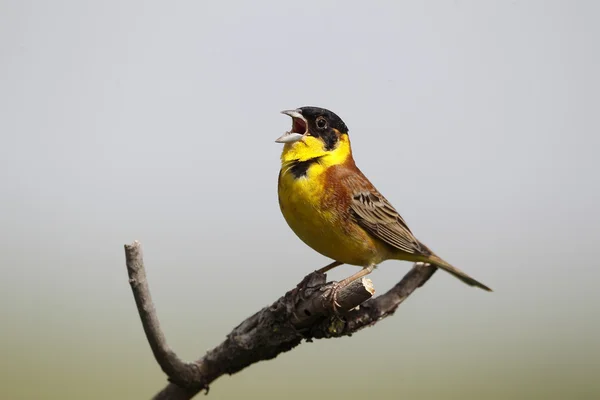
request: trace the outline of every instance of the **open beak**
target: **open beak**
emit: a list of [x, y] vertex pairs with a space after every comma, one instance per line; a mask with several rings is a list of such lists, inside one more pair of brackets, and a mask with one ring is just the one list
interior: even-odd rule
[[275, 142], [280, 143], [292, 143], [296, 142], [300, 140], [307, 134], [308, 130], [308, 125], [306, 120], [303, 116], [300, 110], [296, 109], [297, 110], [285, 110], [280, 112], [291, 117], [293, 121], [292, 128], [289, 132], [284, 133], [282, 136], [275, 140]]

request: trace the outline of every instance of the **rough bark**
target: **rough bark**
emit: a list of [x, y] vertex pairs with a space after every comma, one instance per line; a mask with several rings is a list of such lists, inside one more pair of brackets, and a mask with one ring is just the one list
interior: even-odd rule
[[[273, 303], [246, 319], [228, 334], [226, 340], [194, 362], [183, 362], [169, 347], [160, 326], [147, 282], [140, 243], [136, 241], [130, 245], [125, 245], [126, 263], [131, 287], [145, 333], [156, 360], [171, 382], [154, 396], [155, 400], [179, 400], [190, 399], [204, 389], [208, 393], [209, 384], [222, 375], [235, 373], [258, 361], [271, 359], [284, 352], [290, 350], [305, 340], [347, 336], [365, 327], [373, 325], [382, 319], [393, 314], [396, 309], [413, 291], [424, 284], [437, 269], [433, 266], [417, 262], [403, 279], [385, 294], [372, 298], [374, 291], [370, 280], [365, 278], [354, 282], [345, 287], [340, 287], [334, 282], [326, 282], [326, 275], [316, 271], [308, 275], [295, 287]], [[334, 308], [333, 294], [335, 288], [337, 304]]]

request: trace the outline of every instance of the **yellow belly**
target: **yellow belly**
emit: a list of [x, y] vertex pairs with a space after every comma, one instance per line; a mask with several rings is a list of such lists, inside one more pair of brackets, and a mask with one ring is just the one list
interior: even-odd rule
[[279, 185], [279, 201], [282, 214], [290, 227], [302, 241], [315, 250], [325, 256], [344, 263], [362, 266], [379, 263], [384, 259], [379, 245], [361, 228], [350, 221], [342, 221], [340, 214], [333, 209], [326, 209], [325, 204], [331, 203], [322, 201], [324, 197], [330, 195], [328, 188], [324, 186], [323, 175], [310, 171], [307, 177], [296, 178], [289, 174], [281, 174]]

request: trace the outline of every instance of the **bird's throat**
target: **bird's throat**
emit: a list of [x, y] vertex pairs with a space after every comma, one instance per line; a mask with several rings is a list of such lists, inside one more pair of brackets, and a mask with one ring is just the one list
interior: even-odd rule
[[343, 135], [333, 149], [329, 150], [325, 150], [324, 144], [320, 139], [309, 136], [298, 142], [285, 144], [283, 150], [281, 157], [282, 167], [289, 166], [292, 164], [305, 165], [309, 167], [317, 162], [321, 165], [325, 167], [342, 164], [352, 155], [349, 139], [347, 135]]

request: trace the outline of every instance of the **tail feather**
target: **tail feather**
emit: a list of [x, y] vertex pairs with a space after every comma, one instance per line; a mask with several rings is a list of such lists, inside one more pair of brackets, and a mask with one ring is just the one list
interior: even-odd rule
[[451, 265], [436, 255], [432, 254], [427, 256], [425, 261], [430, 263], [446, 271], [470, 286], [475, 286], [480, 288], [484, 290], [492, 292], [492, 289], [471, 277], [467, 274], [461, 270]]

